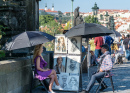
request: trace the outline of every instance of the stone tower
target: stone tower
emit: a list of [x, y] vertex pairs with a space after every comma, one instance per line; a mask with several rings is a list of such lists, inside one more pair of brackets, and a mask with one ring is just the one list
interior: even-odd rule
[[52, 11], [54, 11], [54, 4], [52, 4]]
[[49, 10], [47, 8], [47, 3], [45, 6], [45, 10]]

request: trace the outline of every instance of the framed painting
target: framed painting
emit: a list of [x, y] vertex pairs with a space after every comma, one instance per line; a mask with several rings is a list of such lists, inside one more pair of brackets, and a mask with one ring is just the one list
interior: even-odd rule
[[77, 76], [73, 75], [71, 77], [71, 74], [68, 78], [68, 84], [69, 90], [74, 91], [80, 90], [79, 89], [79, 76], [75, 75]]
[[67, 58], [66, 72], [67, 73], [79, 73], [80, 71], [79, 72], [80, 68], [81, 56], [68, 55]]
[[66, 39], [65, 35], [61, 34], [57, 34], [56, 36], [55, 34], [55, 53], [67, 53], [67, 37]]
[[54, 55], [54, 60], [53, 69], [57, 72], [55, 73], [59, 74], [63, 72], [63, 74], [66, 70], [65, 66], [66, 68], [66, 55]]
[[81, 50], [82, 46], [81, 48], [82, 41], [82, 38], [80, 37], [71, 37], [69, 38], [68, 39], [68, 54], [81, 54], [82, 52], [81, 53], [82, 49]]
[[[57, 74], [58, 77], [59, 75], [58, 80], [58, 81], [60, 85], [63, 89], [63, 91], [68, 90], [69, 90], [68, 85], [68, 81], [69, 73], [60, 73], [62, 74]], [[53, 89], [57, 90], [55, 87], [56, 84], [54, 82], [53, 87]]]

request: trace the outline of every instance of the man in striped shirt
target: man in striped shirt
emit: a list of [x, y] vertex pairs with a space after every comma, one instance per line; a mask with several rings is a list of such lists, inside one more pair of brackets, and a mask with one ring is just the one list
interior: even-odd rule
[[[111, 57], [109, 51], [109, 46], [106, 44], [105, 44], [101, 46], [101, 53], [102, 51], [103, 55], [101, 55], [99, 59], [96, 60], [99, 62], [99, 68], [97, 73], [92, 75], [91, 79], [87, 87], [86, 92], [86, 93], [90, 93], [89, 92], [93, 86], [95, 82], [95, 80], [99, 81], [97, 82], [100, 83], [102, 78], [104, 77], [108, 70], [109, 72], [112, 68], [112, 62]], [[101, 91], [107, 88], [106, 84], [104, 82], [101, 84], [101, 88], [100, 91]]]

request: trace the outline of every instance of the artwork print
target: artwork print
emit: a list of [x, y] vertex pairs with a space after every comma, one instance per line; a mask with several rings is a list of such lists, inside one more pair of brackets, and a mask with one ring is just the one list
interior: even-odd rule
[[63, 73], [61, 72], [65, 72], [66, 60], [66, 56], [64, 55], [55, 55], [54, 57], [54, 61], [53, 68], [56, 72], [58, 74]]
[[74, 76], [69, 76], [68, 80], [68, 84], [69, 90], [78, 90], [79, 88], [79, 76], [76, 76], [72, 75]]
[[62, 73], [61, 76], [60, 80], [59, 83], [60, 81], [60, 85], [64, 90], [68, 90], [68, 80], [69, 74], [67, 73]]
[[80, 59], [82, 57], [78, 56], [67, 56], [67, 62], [66, 73], [79, 73]]
[[81, 52], [81, 37], [70, 37], [72, 38], [68, 38], [68, 54], [80, 54]]
[[[57, 78], [60, 85], [63, 89], [64, 90], [68, 90], [69, 89], [68, 86], [68, 80], [69, 74], [67, 73], [60, 73], [62, 74], [57, 74], [58, 77]], [[56, 89], [55, 86], [57, 84], [53, 83], [53, 89]]]
[[56, 35], [55, 38], [56, 36], [55, 41], [55, 53], [67, 53], [67, 40], [65, 36], [63, 35]]

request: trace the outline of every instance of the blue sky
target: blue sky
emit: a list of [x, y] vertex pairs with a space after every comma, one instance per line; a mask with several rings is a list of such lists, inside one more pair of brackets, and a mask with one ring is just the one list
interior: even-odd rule
[[[73, 6], [74, 6], [73, 10], [74, 9], [78, 6], [80, 7], [80, 10], [78, 11], [83, 12], [87, 13], [85, 12], [91, 12], [92, 10], [90, 9], [94, 6], [95, 2], [96, 2], [99, 8], [102, 9], [125, 9], [130, 10], [130, 0], [74, 0]], [[67, 12], [71, 12], [71, 4], [72, 6], [71, 0], [41, 0], [39, 4], [39, 8], [42, 9], [46, 8], [45, 7], [46, 2], [47, 3], [48, 8], [51, 8], [53, 3], [54, 3], [55, 10], [58, 11]]]

